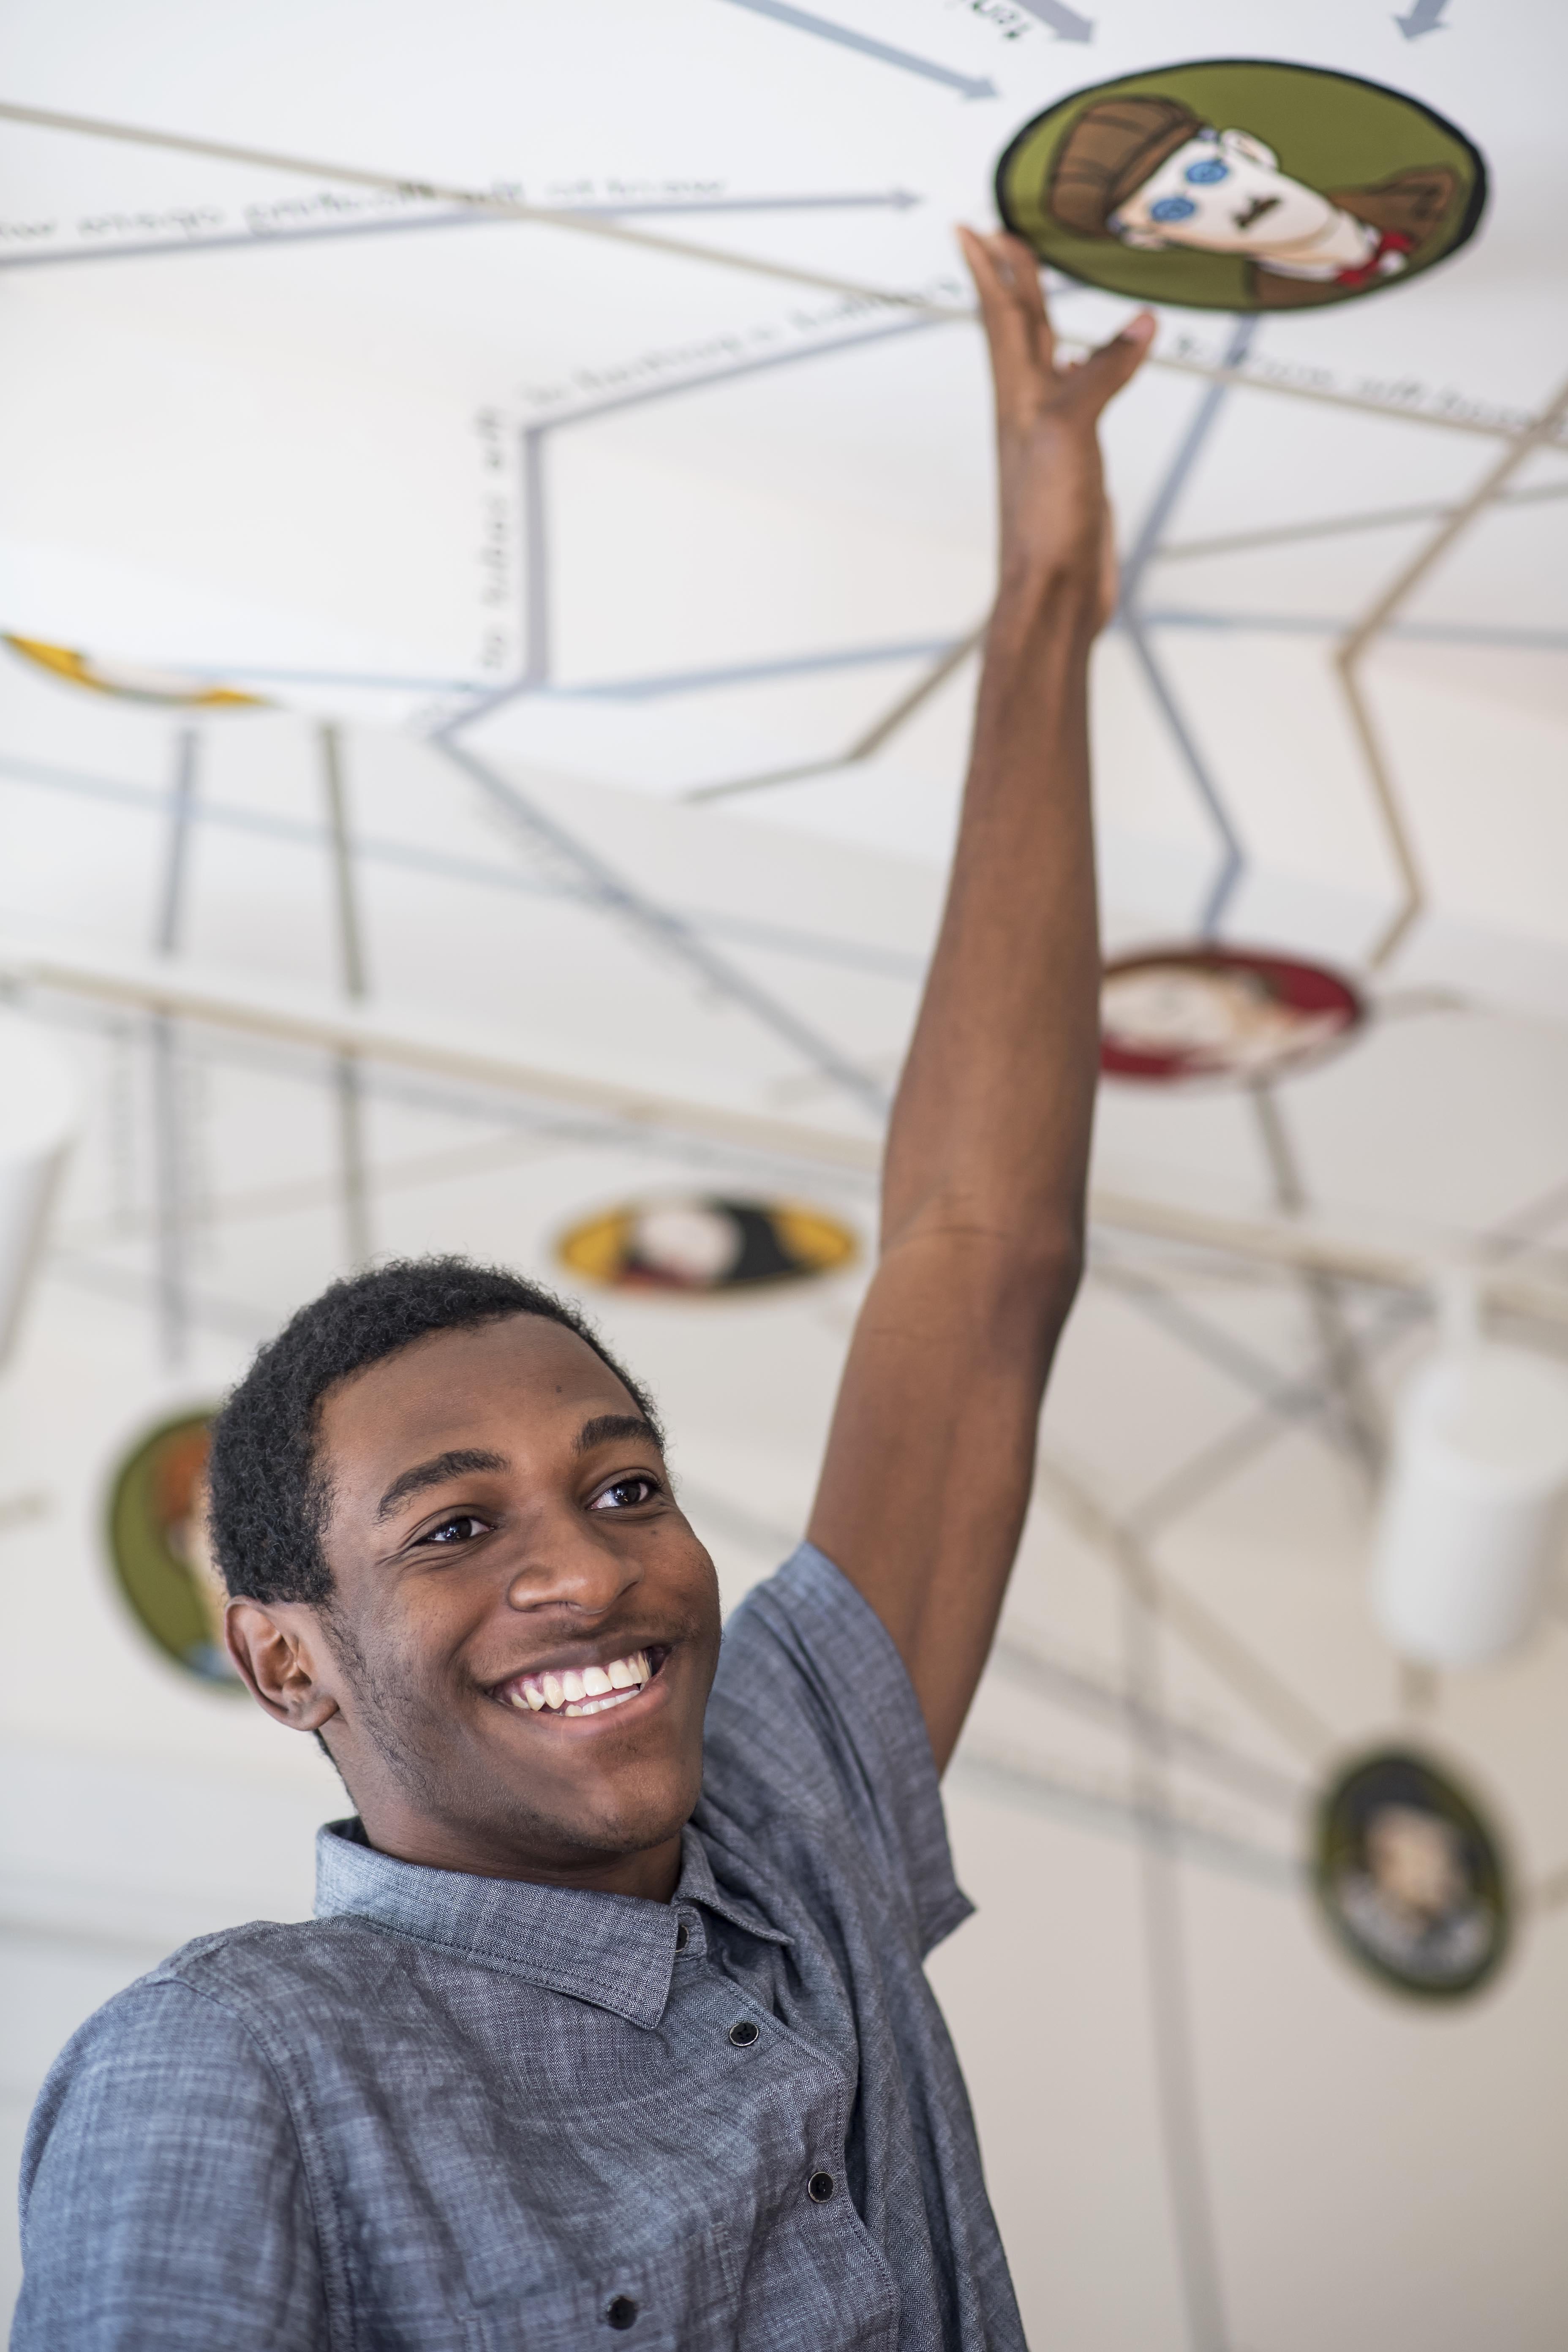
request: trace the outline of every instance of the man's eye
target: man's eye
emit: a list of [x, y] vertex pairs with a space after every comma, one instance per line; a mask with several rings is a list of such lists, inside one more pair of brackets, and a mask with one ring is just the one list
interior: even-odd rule
[[420, 1538], [421, 1542], [447, 1546], [466, 1544], [477, 1535], [487, 1531], [487, 1523], [471, 1513], [458, 1513], [431, 1528]]
[[599, 1495], [590, 1507], [596, 1509], [624, 1509], [643, 1505], [655, 1498], [659, 1491], [657, 1482], [646, 1474], [637, 1474], [616, 1481]]

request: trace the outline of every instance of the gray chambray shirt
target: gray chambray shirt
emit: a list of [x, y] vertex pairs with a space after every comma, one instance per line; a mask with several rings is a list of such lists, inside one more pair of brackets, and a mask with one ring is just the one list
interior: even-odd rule
[[805, 1545], [730, 1621], [708, 1714], [704, 1785], [672, 1905], [405, 1865], [369, 1848], [353, 1822], [320, 1832], [315, 1920], [248, 1926], [195, 1941], [107, 2004], [73, 2038], [41, 2092], [23, 2161], [25, 2277], [12, 2352], [1005, 2352], [1024, 2343], [961, 2076], [921, 1959], [971, 1909], [953, 1879], [933, 1761], [911, 1685], [882, 1623], [825, 1555]]

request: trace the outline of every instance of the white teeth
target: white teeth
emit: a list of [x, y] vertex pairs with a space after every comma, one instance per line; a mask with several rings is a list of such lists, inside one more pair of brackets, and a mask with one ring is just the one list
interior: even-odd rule
[[595, 1713], [637, 1695], [653, 1676], [647, 1651], [640, 1651], [601, 1665], [520, 1676], [517, 1685], [507, 1691], [508, 1702], [521, 1711], [551, 1711], [576, 1716]]

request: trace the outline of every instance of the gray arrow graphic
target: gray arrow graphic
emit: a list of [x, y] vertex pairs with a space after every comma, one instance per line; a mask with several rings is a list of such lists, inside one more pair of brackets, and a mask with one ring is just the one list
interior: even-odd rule
[[[1027, 13], [1054, 31], [1058, 39], [1085, 44], [1093, 38], [1094, 23], [1064, 4], [1064, 0], [1019, 0], [1019, 4]], [[1422, 5], [1422, 0], [1415, 0], [1415, 5]]]
[[1395, 15], [1394, 20], [1407, 41], [1445, 27], [1442, 21], [1448, 0], [1411, 0], [1411, 5], [1404, 16]]
[[967, 99], [994, 98], [1000, 94], [990, 79], [977, 79], [884, 43], [786, 4], [786, 0], [730, 0], [734, 5], [958, 90]]

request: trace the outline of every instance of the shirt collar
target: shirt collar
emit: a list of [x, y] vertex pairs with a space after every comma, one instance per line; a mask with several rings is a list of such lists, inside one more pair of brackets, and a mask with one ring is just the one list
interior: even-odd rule
[[401, 1862], [370, 1847], [357, 1819], [326, 1824], [318, 1833], [315, 1914], [320, 1919], [353, 1915], [605, 2009], [647, 2030], [658, 2026], [667, 2004], [676, 1953], [680, 1902], [698, 1904], [764, 1940], [786, 1945], [791, 1938], [762, 1920], [750, 1906], [718, 1889], [703, 1843], [689, 1825], [684, 1830], [682, 1870], [674, 1903], [459, 1874]]

